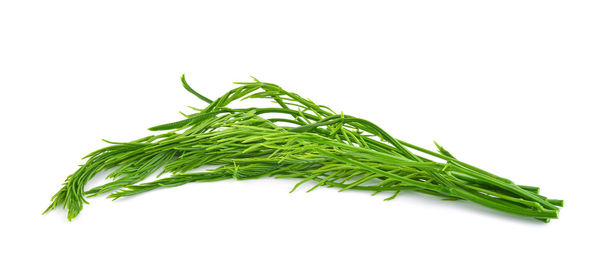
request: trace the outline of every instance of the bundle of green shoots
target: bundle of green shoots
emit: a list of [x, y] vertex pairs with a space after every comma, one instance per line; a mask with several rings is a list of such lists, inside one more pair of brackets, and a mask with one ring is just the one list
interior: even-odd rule
[[[213, 101], [194, 91], [181, 76], [185, 89], [209, 104], [203, 109], [192, 108], [197, 112], [185, 116], [183, 120], [153, 127], [149, 130], [165, 132], [124, 143], [107, 142], [111, 145], [93, 152], [86, 156], [87, 161], [63, 182], [63, 186], [52, 198], [52, 202], [45, 212], [62, 205], [68, 210], [68, 220], [76, 217], [86, 202], [85, 198], [107, 193], [114, 199], [138, 194], [159, 188], [173, 187], [195, 182], [209, 182], [230, 179], [255, 179], [265, 177], [301, 179], [292, 190], [310, 181], [313, 185], [309, 191], [321, 186], [338, 188], [342, 191], [350, 189], [390, 193], [393, 200], [400, 191], [413, 191], [441, 197], [448, 200], [466, 200], [504, 212], [538, 219], [546, 222], [557, 217], [562, 201], [547, 198], [538, 194], [540, 188], [520, 185], [458, 160], [436, 143], [437, 153], [394, 138], [375, 124], [364, 119], [336, 113], [326, 106], [316, 104], [276, 85], [259, 81], [236, 83], [241, 85]], [[227, 107], [232, 101], [250, 99], [269, 99], [276, 106], [259, 108], [254, 107], [234, 109]], [[98, 172], [114, 169], [108, 176], [113, 181], [86, 190], [86, 185]], [[159, 179], [147, 182], [141, 182], [160, 169]], [[188, 172], [208, 165], [214, 168], [198, 172]]]

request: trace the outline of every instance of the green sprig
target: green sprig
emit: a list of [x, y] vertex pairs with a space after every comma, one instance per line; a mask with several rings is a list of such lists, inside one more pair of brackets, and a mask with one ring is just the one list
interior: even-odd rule
[[[182, 75], [183, 87], [208, 105], [192, 114], [184, 114], [185, 119], [153, 127], [149, 130], [166, 132], [125, 143], [107, 142], [111, 144], [86, 156], [87, 161], [63, 182], [63, 186], [52, 198], [52, 202], [45, 212], [60, 206], [67, 208], [69, 221], [79, 214], [87, 197], [110, 193], [108, 197], [114, 199], [131, 196], [159, 188], [180, 186], [192, 182], [211, 182], [234, 178], [239, 180], [254, 179], [270, 176], [277, 178], [295, 178], [300, 180], [291, 191], [310, 181], [316, 182], [307, 192], [323, 186], [339, 188], [340, 192], [351, 189], [393, 193], [386, 200], [394, 199], [401, 191], [413, 191], [441, 197], [446, 200], [466, 200], [501, 211], [546, 221], [557, 217], [562, 201], [550, 199], [540, 195], [538, 187], [520, 186], [508, 180], [458, 160], [436, 142], [438, 153], [413, 145], [393, 137], [374, 123], [357, 117], [336, 113], [327, 106], [319, 105], [294, 93], [289, 92], [274, 84], [259, 81], [236, 83], [241, 85], [213, 101], [193, 90]], [[246, 108], [228, 108], [230, 103], [251, 98], [269, 100], [280, 107]], [[116, 169], [107, 177], [113, 180], [105, 184], [85, 190], [87, 184], [97, 173], [109, 169]], [[153, 181], [141, 182], [162, 168], [159, 177], [167, 175]], [[217, 167], [203, 172], [188, 172], [206, 166]], [[444, 162], [435, 162], [432, 158], [439, 158]]]

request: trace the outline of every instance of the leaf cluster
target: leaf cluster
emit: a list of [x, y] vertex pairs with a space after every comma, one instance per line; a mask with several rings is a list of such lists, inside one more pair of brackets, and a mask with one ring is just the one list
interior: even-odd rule
[[[186, 119], [153, 127], [149, 130], [164, 132], [128, 142], [115, 142], [86, 156], [86, 162], [63, 182], [63, 186], [52, 198], [52, 202], [47, 211], [63, 205], [68, 211], [69, 221], [78, 215], [88, 197], [109, 193], [108, 197], [115, 199], [138, 194], [159, 188], [180, 186], [192, 182], [209, 182], [235, 178], [240, 180], [261, 178], [267, 176], [278, 178], [294, 178], [300, 180], [292, 190], [305, 183], [312, 182], [311, 191], [319, 187], [334, 187], [342, 191], [350, 189], [370, 191], [374, 193], [388, 192], [392, 194], [387, 200], [395, 198], [401, 191], [414, 191], [441, 197], [448, 200], [468, 200], [481, 205], [513, 214], [535, 218], [546, 222], [557, 217], [562, 201], [549, 199], [539, 194], [539, 188], [519, 185], [459, 160], [435, 142], [438, 152], [428, 150], [395, 138], [370, 121], [361, 118], [336, 113], [327, 106], [320, 105], [276, 85], [259, 81], [235, 83], [239, 85], [214, 101], [194, 91], [181, 76], [185, 89], [208, 104], [204, 109], [193, 108], [194, 114], [184, 114]], [[264, 107], [230, 108], [230, 103], [247, 99], [266, 99], [276, 106]], [[112, 181], [86, 190], [86, 185], [98, 172], [115, 169], [108, 177]], [[141, 182], [158, 171], [160, 178], [147, 182]], [[189, 172], [209, 166], [214, 168], [200, 172]]]

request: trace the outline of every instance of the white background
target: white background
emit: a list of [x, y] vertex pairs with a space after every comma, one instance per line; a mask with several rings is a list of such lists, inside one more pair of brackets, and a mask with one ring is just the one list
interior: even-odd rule
[[[210, 3], [171, 1], [103, 1], [93, 4], [82, 1], [2, 1], [0, 5], [1, 176], [0, 269], [303, 269], [441, 269], [567, 269], [597, 269], [599, 164], [600, 8], [597, 1], [297, 1], [214, 1]], [[446, 202], [429, 196], [406, 193], [387, 203], [383, 194], [371, 197], [369, 193], [326, 189], [288, 194], [295, 180], [226, 181], [165, 189], [114, 202], [101, 197], [91, 199], [78, 217], [69, 223], [63, 210], [40, 215], [66, 176], [73, 172], [85, 154], [105, 145], [100, 139], [127, 141], [149, 134], [149, 126], [181, 119], [177, 111], [203, 104], [180, 87], [179, 76], [184, 72], [195, 89], [214, 99], [233, 86], [230, 82], [249, 80], [250, 75], [278, 85], [340, 111], [372, 120], [397, 137], [432, 149], [434, 139], [461, 159], [511, 179], [520, 184], [541, 186], [543, 194], [566, 202], [560, 218], [548, 224], [504, 214], [465, 202]], [[104, 182], [103, 178], [95, 178], [92, 185]]]

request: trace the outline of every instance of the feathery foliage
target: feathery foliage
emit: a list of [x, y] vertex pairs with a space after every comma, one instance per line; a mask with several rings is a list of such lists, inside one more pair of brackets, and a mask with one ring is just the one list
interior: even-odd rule
[[[540, 188], [520, 185], [458, 160], [435, 142], [438, 152], [431, 151], [394, 138], [378, 126], [364, 119], [336, 113], [327, 106], [319, 105], [294, 93], [286, 91], [277, 85], [258, 81], [238, 83], [239, 87], [232, 89], [214, 101], [194, 91], [181, 76], [184, 89], [209, 104], [182, 120], [153, 127], [149, 130], [165, 132], [124, 143], [107, 141], [110, 145], [86, 155], [84, 164], [64, 181], [62, 188], [52, 197], [52, 203], [44, 213], [59, 206], [66, 207], [69, 221], [78, 215], [88, 197], [109, 193], [108, 197], [116, 199], [161, 188], [178, 186], [193, 182], [209, 182], [230, 179], [255, 179], [267, 176], [278, 178], [296, 178], [300, 180], [292, 190], [305, 183], [314, 183], [308, 192], [322, 186], [339, 188], [341, 192], [350, 189], [392, 193], [386, 200], [395, 198], [399, 192], [408, 190], [438, 196], [448, 200], [464, 199], [494, 209], [522, 216], [532, 217], [546, 222], [557, 217], [562, 201], [550, 199], [538, 194]], [[264, 99], [272, 101], [275, 107], [228, 108], [232, 102], [247, 99]], [[113, 181], [86, 190], [86, 185], [98, 172], [114, 168], [108, 177]], [[149, 182], [141, 182], [159, 170], [159, 178]], [[201, 172], [189, 172], [204, 166], [217, 167]]]

